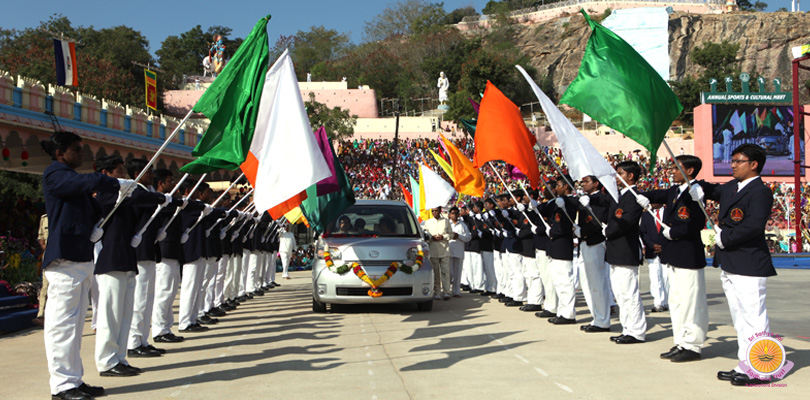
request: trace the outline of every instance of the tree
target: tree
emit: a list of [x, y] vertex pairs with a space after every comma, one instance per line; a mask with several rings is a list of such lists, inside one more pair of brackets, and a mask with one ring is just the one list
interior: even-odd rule
[[738, 6], [741, 11], [758, 11], [762, 12], [768, 7], [767, 3], [760, 1], [751, 2], [750, 0], [738, 0], [737, 3]]
[[330, 108], [324, 104], [316, 101], [314, 93], [309, 92], [309, 100], [305, 104], [311, 125], [314, 130], [323, 126], [328, 136], [331, 140], [345, 140], [351, 137], [354, 132], [354, 128], [358, 116], [349, 114], [348, 110], [342, 110], [341, 107]]
[[466, 7], [456, 9], [447, 14], [443, 19], [441, 23], [447, 25], [451, 25], [456, 24], [462, 21], [464, 17], [471, 16], [479, 15], [476, 11], [471, 5]]
[[366, 23], [364, 30], [364, 40], [368, 42], [385, 40], [397, 36], [404, 36], [416, 33], [424, 33], [440, 27], [446, 14], [443, 7], [443, 3], [430, 3], [424, 0], [399, 0], [387, 7], [371, 21]]
[[327, 29], [323, 26], [312, 26], [308, 32], [298, 31], [293, 37], [291, 41], [291, 55], [296, 65], [296, 69], [299, 80], [303, 80], [308, 72], [312, 72], [313, 67], [321, 62], [332, 61], [341, 58], [348, 54], [354, 47], [348, 34], [344, 33], [340, 33], [335, 30]]
[[[669, 81], [670, 85], [684, 108], [679, 119], [692, 124], [694, 107], [699, 105], [700, 93], [709, 90], [709, 80], [715, 78], [721, 83], [726, 76], [738, 76], [740, 72], [737, 60], [737, 54], [739, 50], [739, 44], [731, 44], [727, 40], [719, 44], [710, 42], [704, 42], [702, 47], [696, 46], [689, 55], [693, 62], [702, 67], [703, 71], [698, 75], [690, 75], [678, 81]], [[735, 80], [735, 85], [738, 91], [740, 83]]]

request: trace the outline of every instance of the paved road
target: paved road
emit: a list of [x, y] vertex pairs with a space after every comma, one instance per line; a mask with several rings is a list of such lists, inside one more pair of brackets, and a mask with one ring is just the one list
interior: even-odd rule
[[[785, 335], [787, 358], [797, 365], [780, 387], [738, 388], [715, 379], [715, 372], [733, 368], [736, 342], [717, 270], [707, 269], [710, 314], [710, 340], [704, 350], [704, 361], [678, 365], [659, 359], [658, 354], [672, 347], [668, 313], [648, 315], [648, 344], [618, 345], [608, 342], [608, 334], [584, 334], [575, 326], [553, 326], [531, 315], [475, 295], [438, 303], [431, 313], [417, 312], [413, 306], [344, 306], [327, 315], [311, 313], [310, 273], [298, 272], [284, 286], [244, 304], [208, 332], [187, 336], [187, 342], [164, 346], [169, 353], [157, 359], [131, 359], [131, 363], [146, 370], [141, 376], [130, 378], [99, 378], [92, 359], [95, 338], [87, 323], [82, 350], [87, 383], [106, 386], [110, 399], [443, 399], [601, 399], [712, 398], [805, 398], [810, 391], [810, 295], [810, 270], [779, 270], [779, 276], [769, 281], [768, 305], [774, 332]], [[48, 399], [47, 372], [40, 329], [0, 337], [0, 368], [3, 378], [1, 399]], [[578, 317], [582, 324], [590, 320], [580, 294], [577, 304]], [[647, 290], [643, 290], [647, 310], [652, 305]], [[642, 269], [642, 288], [648, 288], [646, 275]], [[619, 324], [614, 318], [613, 330], [619, 332]]]

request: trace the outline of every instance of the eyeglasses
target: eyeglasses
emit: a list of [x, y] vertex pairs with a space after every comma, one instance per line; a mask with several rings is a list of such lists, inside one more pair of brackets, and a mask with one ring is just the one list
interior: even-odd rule
[[740, 159], [732, 159], [731, 162], [733, 164], [738, 164], [753, 161], [751, 160], [744, 159], [746, 160]]

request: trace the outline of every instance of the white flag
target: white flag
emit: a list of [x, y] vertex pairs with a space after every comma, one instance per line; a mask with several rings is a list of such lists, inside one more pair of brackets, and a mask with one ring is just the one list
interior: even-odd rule
[[299, 88], [292, 61], [287, 49], [267, 72], [260, 102], [256, 126], [249, 153], [256, 159], [256, 172], [254, 198], [257, 210], [269, 210], [271, 215], [276, 219], [299, 204], [304, 199], [299, 197], [310, 186], [332, 175], [319, 148], [308, 118]]
[[427, 210], [429, 210], [436, 207], [445, 206], [450, 199], [456, 192], [452, 185], [451, 185], [432, 170], [421, 164], [420, 167], [423, 181], [425, 197], [425, 203], [422, 207]]
[[565, 160], [568, 166], [569, 173], [573, 179], [578, 180], [590, 175], [596, 176], [611, 196], [618, 202], [618, 190], [615, 178], [616, 172], [604, 158], [547, 96], [536, 84], [521, 66], [517, 65], [516, 67], [530, 84], [552, 128], [558, 139]]

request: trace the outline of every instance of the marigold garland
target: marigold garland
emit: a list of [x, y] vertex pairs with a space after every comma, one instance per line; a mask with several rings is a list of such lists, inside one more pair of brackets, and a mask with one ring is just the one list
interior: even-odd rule
[[372, 288], [368, 291], [368, 295], [375, 298], [383, 295], [380, 286], [388, 280], [399, 270], [407, 274], [411, 274], [420, 269], [423, 263], [424, 253], [420, 245], [419, 247], [414, 265], [410, 265], [393, 261], [383, 275], [376, 280], [372, 280], [361, 265], [355, 261], [351, 265], [345, 264], [336, 268], [329, 252], [324, 252], [323, 255], [326, 266], [331, 271], [340, 275], [344, 275], [351, 270], [360, 280], [368, 284]]

